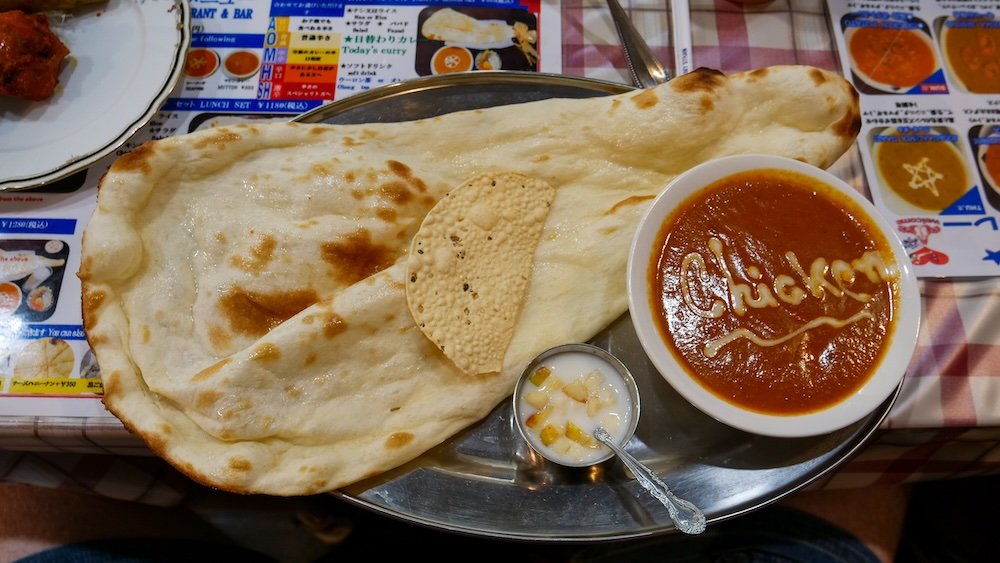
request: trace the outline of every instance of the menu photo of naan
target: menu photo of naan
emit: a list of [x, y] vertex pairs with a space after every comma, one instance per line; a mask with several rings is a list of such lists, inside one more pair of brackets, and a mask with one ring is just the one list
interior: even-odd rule
[[[69, 244], [60, 240], [14, 240], [0, 240], [0, 285], [5, 305], [2, 310], [19, 317], [26, 322], [36, 322], [43, 321], [51, 317], [55, 311], [69, 253]], [[17, 303], [13, 302], [16, 295]]]
[[474, 71], [507, 70], [534, 71], [539, 66], [537, 16], [525, 9], [428, 7], [421, 12], [418, 18], [418, 32], [415, 62], [415, 71], [422, 76]]
[[18, 379], [67, 379], [71, 376], [75, 361], [75, 356], [71, 346], [63, 339], [47, 337], [30, 341], [20, 352], [14, 361], [13, 378]]

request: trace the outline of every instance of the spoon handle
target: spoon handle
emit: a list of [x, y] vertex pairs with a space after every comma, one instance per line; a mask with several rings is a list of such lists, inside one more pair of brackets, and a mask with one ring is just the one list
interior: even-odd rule
[[670, 74], [653, 54], [648, 44], [639, 33], [629, 18], [628, 14], [617, 0], [606, 0], [612, 14], [612, 18], [618, 32], [624, 48], [626, 62], [633, 80], [637, 86], [644, 88], [651, 88], [663, 83], [670, 79]]
[[692, 503], [674, 495], [657, 475], [616, 443], [605, 429], [598, 427], [594, 432], [594, 437], [613, 450], [633, 474], [638, 482], [667, 508], [669, 515], [678, 529], [686, 534], [698, 534], [704, 531], [706, 527], [706, 520], [703, 512]]

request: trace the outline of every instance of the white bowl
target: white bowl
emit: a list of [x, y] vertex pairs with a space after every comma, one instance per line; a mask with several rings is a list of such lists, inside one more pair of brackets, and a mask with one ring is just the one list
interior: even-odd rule
[[[920, 319], [920, 295], [915, 275], [907, 254], [890, 224], [868, 200], [846, 183], [829, 173], [810, 165], [786, 158], [766, 155], [742, 155], [718, 159], [695, 167], [675, 179], [653, 201], [642, 218], [632, 243], [628, 263], [628, 295], [631, 318], [641, 344], [652, 363], [677, 392], [706, 414], [730, 426], [756, 434], [780, 437], [797, 437], [823, 434], [848, 426], [869, 414], [894, 393], [899, 385], [914, 352]], [[893, 326], [888, 346], [874, 366], [874, 372], [862, 386], [840, 401], [803, 414], [773, 414], [740, 406], [710, 391], [689, 374], [661, 333], [651, 307], [649, 287], [652, 254], [660, 246], [659, 233], [664, 223], [684, 200], [716, 181], [736, 173], [763, 169], [776, 169], [798, 173], [827, 185], [855, 203], [867, 216], [869, 226], [881, 230], [890, 248], [898, 273]], [[890, 257], [882, 256], [889, 266]]]

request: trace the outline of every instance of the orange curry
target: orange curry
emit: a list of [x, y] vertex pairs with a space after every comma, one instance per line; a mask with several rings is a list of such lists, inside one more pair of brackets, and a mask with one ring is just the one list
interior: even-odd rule
[[1000, 27], [996, 27], [1000, 21], [981, 20], [962, 20], [958, 22], [947, 22], [946, 32], [942, 34], [943, 50], [954, 73], [970, 93], [1000, 93]]
[[930, 46], [920, 35], [920, 30], [881, 28], [858, 28], [853, 34], [848, 46], [850, 55], [858, 69], [872, 80], [882, 84], [904, 89], [909, 89], [926, 79], [937, 70], [937, 63]]
[[799, 174], [776, 170], [758, 170], [725, 177], [694, 195], [676, 209], [660, 229], [650, 281], [650, 301], [664, 341], [696, 381], [721, 398], [751, 411], [790, 416], [820, 410], [845, 399], [862, 385], [876, 369], [891, 337], [898, 272], [888, 242], [859, 206], [825, 184]]
[[238, 51], [231, 54], [226, 58], [225, 65], [226, 69], [235, 76], [244, 76], [252, 74], [256, 71], [260, 63], [259, 57], [254, 53], [247, 51]]
[[984, 167], [991, 181], [994, 186], [1000, 186], [1000, 145], [992, 144], [986, 148], [983, 158]]

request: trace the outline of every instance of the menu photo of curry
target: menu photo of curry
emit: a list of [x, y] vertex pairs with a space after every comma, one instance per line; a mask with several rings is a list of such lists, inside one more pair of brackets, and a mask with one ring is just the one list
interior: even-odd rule
[[879, 180], [873, 194], [890, 210], [900, 216], [983, 214], [983, 203], [967, 164], [960, 137], [952, 128], [936, 126], [903, 126], [872, 129], [868, 136], [872, 163]]
[[869, 13], [852, 13], [842, 17], [841, 24], [855, 87], [863, 94], [947, 94], [949, 90], [931, 32], [927, 23], [911, 14], [893, 13], [873, 15]]
[[12, 239], [0, 241], [0, 319], [15, 315], [25, 322], [41, 322], [52, 316], [56, 308], [69, 253], [69, 245], [65, 242], [57, 239], [45, 240], [31, 240]]
[[969, 15], [960, 17], [950, 16], [935, 19], [935, 25], [950, 83], [961, 91], [974, 94], [991, 94], [1000, 93], [1000, 21], [987, 14], [980, 14], [973, 12]]
[[526, 9], [467, 7], [445, 7], [436, 6], [423, 9], [418, 17], [418, 32], [415, 55], [415, 71], [419, 76], [436, 75], [460, 72], [500, 70], [534, 71], [538, 69], [538, 44], [537, 15]]
[[974, 125], [969, 131], [969, 142], [972, 148], [977, 168], [987, 202], [995, 209], [1000, 210], [1000, 124]]

